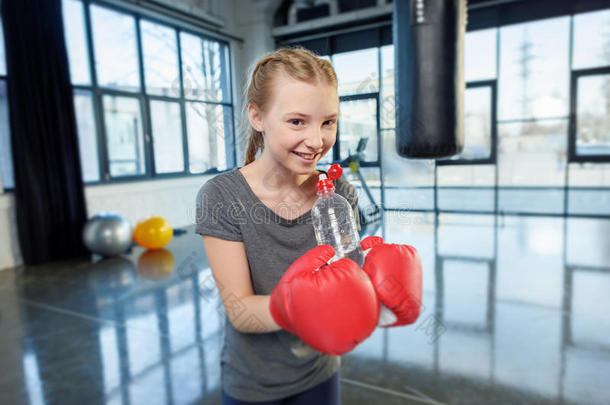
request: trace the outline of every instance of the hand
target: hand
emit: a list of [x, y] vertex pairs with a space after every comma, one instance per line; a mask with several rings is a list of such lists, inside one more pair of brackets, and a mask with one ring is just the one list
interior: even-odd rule
[[400, 326], [414, 323], [420, 315], [422, 292], [422, 271], [421, 262], [417, 251], [413, 246], [397, 244], [386, 244], [380, 236], [370, 236], [361, 241], [362, 250], [372, 249], [366, 254], [363, 269], [371, 279], [381, 305], [379, 322], [379, 326], [386, 327]]
[[312, 348], [327, 354], [340, 355], [350, 351], [358, 344], [368, 337], [375, 330], [379, 315], [379, 305], [373, 285], [360, 266], [350, 259], [342, 258], [329, 264], [326, 263], [336, 254], [331, 245], [320, 245], [310, 250], [300, 257], [289, 267], [273, 290], [270, 299], [270, 312], [276, 323], [282, 328], [296, 335]]

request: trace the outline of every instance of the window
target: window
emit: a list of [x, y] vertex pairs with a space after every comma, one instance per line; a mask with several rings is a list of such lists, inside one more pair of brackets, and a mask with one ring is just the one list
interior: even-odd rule
[[583, 156], [610, 156], [610, 70], [608, 73], [599, 75], [587, 75], [578, 77], [576, 85], [576, 103], [577, 107], [575, 120], [576, 140], [576, 155]]
[[181, 128], [181, 115], [180, 104], [177, 102], [157, 100], [151, 100], [150, 104], [152, 125], [152, 131], [154, 142], [153, 148], [154, 152], [155, 170], [158, 173], [167, 173], [180, 172], [184, 170], [183, 141], [181, 137], [174, 136], [177, 128]]
[[[378, 97], [379, 142], [375, 144], [369, 140], [365, 154], [367, 160], [377, 155], [383, 168], [384, 209], [443, 210], [484, 213], [502, 211], [508, 213], [547, 214], [609, 215], [610, 109], [610, 9], [598, 11], [543, 19], [523, 23], [512, 18], [510, 24], [466, 32], [464, 48], [464, 61], [466, 88], [464, 96], [465, 148], [459, 156], [441, 160], [405, 159], [396, 154], [394, 87], [394, 48], [385, 41], [388, 37], [383, 30], [367, 37], [378, 39], [365, 42], [360, 32], [338, 33], [326, 38], [303, 40], [303, 45], [319, 52], [331, 53], [331, 60], [338, 75], [341, 113], [338, 138], [333, 155], [334, 160], [344, 159], [371, 125], [369, 109], [362, 107], [369, 98]], [[374, 144], [380, 149], [367, 149]], [[332, 54], [333, 49], [343, 51]]]
[[84, 6], [80, 1], [74, 0], [66, 0], [62, 3], [64, 18], [68, 23], [64, 25], [65, 34], [65, 38], [69, 61], [71, 74], [71, 80], [73, 84], [82, 85], [89, 85], [91, 82], [85, 22]]
[[367, 143], [362, 155], [362, 162], [373, 162], [377, 164], [379, 160], [378, 151], [377, 100], [376, 96], [366, 96], [364, 97], [353, 97], [344, 99], [340, 102], [340, 116], [338, 126], [339, 135], [341, 139], [340, 152], [340, 160], [346, 159], [350, 155], [355, 153], [361, 138], [368, 138]]
[[439, 160], [438, 164], [451, 164], [455, 162], [472, 164], [479, 163], [484, 163], [486, 164], [495, 162], [494, 145], [495, 141], [494, 128], [496, 124], [494, 115], [495, 107], [495, 81], [491, 81], [469, 86], [465, 89], [464, 96], [464, 147], [462, 153], [454, 156], [446, 160]]
[[567, 117], [568, 111], [568, 61], [570, 16], [502, 27], [500, 31], [499, 113], [499, 120], [531, 119]]
[[391, 128], [395, 128], [395, 94], [394, 71], [394, 45], [387, 45], [382, 47], [381, 48], [381, 82], [380, 107], [380, 123], [381, 129]]
[[230, 155], [234, 149], [233, 142], [230, 142], [232, 132], [232, 120], [231, 95], [229, 90], [228, 63], [228, 47], [218, 42], [212, 41], [184, 32], [180, 34], [181, 48], [182, 70], [186, 117], [189, 166], [187, 170], [191, 173], [201, 173], [210, 170], [226, 170], [231, 160]]
[[464, 50], [464, 74], [466, 82], [478, 81], [496, 79], [496, 73], [497, 37], [498, 29], [490, 29], [468, 32], [465, 37]]
[[14, 182], [10, 135], [9, 118], [8, 103], [6, 87], [6, 80], [2, 77], [0, 77], [0, 164], [1, 162], [0, 168], [2, 175], [2, 187], [5, 189], [10, 189], [14, 187]]
[[96, 132], [93, 103], [93, 95], [89, 90], [74, 89], [74, 102], [78, 136], [81, 166], [83, 178], [84, 182], [94, 182], [100, 180], [100, 173]]
[[230, 94], [228, 86], [227, 68], [228, 62], [228, 50], [227, 46], [214, 41], [210, 41], [184, 32], [181, 33], [182, 51], [182, 68], [183, 72], [185, 97], [191, 99], [215, 102], [230, 102]]
[[466, 132], [464, 149], [460, 156], [462, 158], [471, 160], [480, 159], [486, 159], [491, 157], [492, 107], [492, 86], [482, 86], [467, 88], [464, 96], [465, 110], [465, 134]]
[[170, 28], [144, 20], [141, 22], [142, 42], [146, 88], [146, 93], [152, 95], [180, 97], [179, 84], [179, 69], [176, 32]]
[[0, 76], [6, 76], [7, 73], [6, 70], [5, 50], [4, 46], [4, 38], [2, 20], [0, 17]]
[[562, 118], [557, 120], [544, 120], [509, 122], [498, 124], [499, 149], [498, 156], [498, 185], [500, 186], [498, 208], [504, 212], [562, 213], [564, 209], [564, 193], [567, 140], [567, 120]]
[[190, 173], [197, 173], [204, 172], [213, 168], [220, 170], [227, 170], [227, 163], [226, 154], [228, 150], [225, 142], [226, 134], [231, 132], [231, 120], [229, 108], [224, 106], [197, 102], [186, 102], [187, 119], [190, 169]]
[[580, 69], [597, 67], [610, 65], [610, 31], [607, 30], [610, 25], [610, 10], [599, 11], [575, 15], [573, 19], [573, 41], [572, 64], [572, 69]]
[[231, 94], [229, 48], [227, 43], [178, 27], [160, 23], [120, 9], [76, 0], [63, 0], [64, 25], [74, 97], [83, 179], [86, 183], [107, 182], [117, 180], [151, 178], [172, 175], [186, 175], [228, 169], [235, 164], [232, 99]]
[[377, 92], [379, 90], [378, 81], [378, 48], [367, 49], [336, 54], [332, 55], [332, 61], [338, 77], [339, 83], [339, 96], [356, 94]]
[[98, 86], [130, 91], [138, 91], [140, 86], [139, 64], [136, 37], [136, 22], [133, 16], [117, 12], [95, 5], [90, 6], [95, 65], [97, 76]]
[[587, 13], [575, 16], [573, 20], [573, 50], [571, 80], [571, 89], [572, 95], [570, 108], [571, 114], [569, 157], [570, 161], [577, 162], [610, 162], [610, 33], [607, 28], [610, 23], [610, 9], [599, 12]]
[[10, 135], [9, 117], [6, 81], [7, 77], [3, 31], [2, 20], [0, 17], [0, 157], [1, 185], [0, 189], [10, 189], [14, 187], [14, 182]]
[[106, 139], [110, 176], [114, 177], [139, 175], [145, 172], [146, 161], [144, 147], [143, 125], [141, 119], [142, 114], [139, 99], [132, 97], [126, 97], [110, 95], [103, 95], [103, 106], [105, 126], [107, 136]]

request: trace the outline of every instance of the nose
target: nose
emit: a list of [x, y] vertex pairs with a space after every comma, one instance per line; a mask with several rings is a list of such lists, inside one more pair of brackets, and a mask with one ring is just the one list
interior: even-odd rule
[[308, 131], [307, 130], [307, 135], [304, 141], [307, 148], [313, 152], [318, 152], [322, 150], [323, 144], [323, 134], [321, 129], [313, 127]]

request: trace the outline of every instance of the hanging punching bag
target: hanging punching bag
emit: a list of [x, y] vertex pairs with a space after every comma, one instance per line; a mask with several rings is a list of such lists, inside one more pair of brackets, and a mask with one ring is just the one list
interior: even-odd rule
[[466, 19], [466, 0], [394, 0], [393, 39], [395, 51], [396, 141], [397, 153], [403, 157], [414, 158], [440, 158], [454, 155], [462, 152], [464, 135], [463, 100], [465, 86], [463, 72], [463, 48]]

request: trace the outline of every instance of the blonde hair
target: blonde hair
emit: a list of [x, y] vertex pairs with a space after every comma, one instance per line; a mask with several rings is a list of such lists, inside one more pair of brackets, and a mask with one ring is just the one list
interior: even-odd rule
[[337, 88], [337, 78], [334, 69], [329, 61], [321, 58], [309, 50], [299, 47], [278, 49], [260, 59], [253, 67], [245, 93], [244, 112], [244, 122], [249, 133], [249, 137], [246, 155], [245, 165], [254, 161], [259, 150], [264, 149], [264, 143], [263, 134], [252, 127], [249, 123], [247, 115], [247, 108], [250, 103], [255, 103], [263, 112], [272, 97], [273, 83], [273, 77], [277, 76], [277, 72], [281, 71], [287, 74], [292, 78], [310, 83], [321, 81]]

